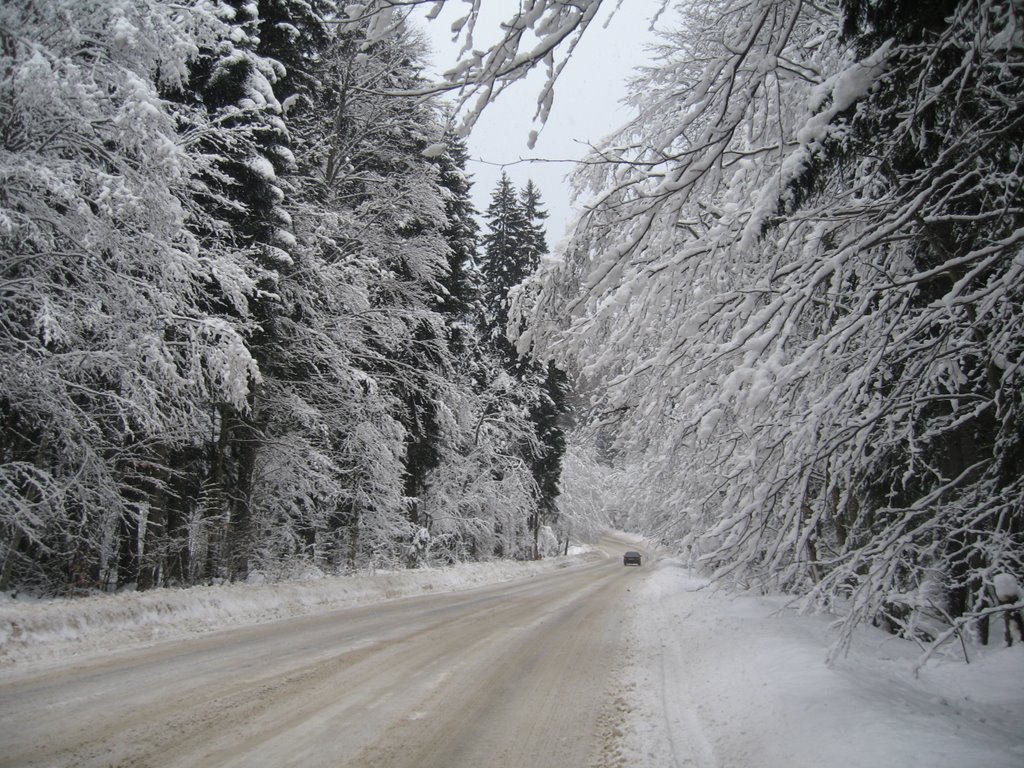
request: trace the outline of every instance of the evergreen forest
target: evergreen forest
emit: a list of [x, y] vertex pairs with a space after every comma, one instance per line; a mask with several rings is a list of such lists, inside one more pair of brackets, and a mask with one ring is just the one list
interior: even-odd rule
[[279, 578], [313, 568], [328, 572], [497, 558], [534, 558], [558, 545], [557, 483], [564, 449], [562, 380], [556, 369], [519, 360], [506, 336], [507, 292], [536, 267], [545, 246], [541, 194], [531, 183], [520, 193], [504, 181], [482, 234], [471, 200], [464, 142], [449, 129], [451, 104], [440, 98], [398, 94], [423, 87], [424, 39], [400, 20], [378, 30], [375, 18], [350, 19], [331, 0], [46, 2], [0, 4], [4, 64], [0, 88], [0, 303], [0, 587], [60, 595], [245, 579], [257, 572]]
[[[605, 525], [641, 533], [728, 587], [793, 595], [802, 608], [843, 616], [837, 651], [861, 622], [928, 643], [969, 631], [986, 642], [989, 616], [1019, 602], [1024, 572], [1024, 16], [1019, 0], [652, 0], [653, 57], [632, 76], [630, 120], [591, 148], [572, 174], [578, 213], [558, 250], [546, 243], [543, 191], [501, 175], [485, 211], [474, 210], [466, 140], [483, 108], [532, 71], [540, 73], [535, 119], [541, 128], [553, 107], [559, 76], [599, 12], [632, 12], [610, 0], [526, 0], [510, 4], [493, 45], [473, 43], [486, 21], [476, 0], [183, 0], [0, 0], [0, 588], [63, 594], [356, 569], [541, 556]], [[426, 46], [410, 8], [430, 22], [453, 5], [465, 12], [450, 28], [463, 53], [438, 79], [425, 76]]]

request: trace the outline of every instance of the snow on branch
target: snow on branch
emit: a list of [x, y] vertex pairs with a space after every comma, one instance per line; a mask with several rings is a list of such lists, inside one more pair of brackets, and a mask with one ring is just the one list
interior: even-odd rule
[[[418, 6], [428, 6], [427, 19], [433, 24], [445, 7], [461, 2], [467, 11], [450, 26], [454, 41], [462, 41], [458, 61], [445, 71], [441, 81], [412, 89], [388, 91], [394, 95], [421, 96], [443, 93], [453, 93], [461, 119], [457, 131], [459, 136], [467, 136], [488, 104], [499, 97], [504, 90], [536, 68], [544, 67], [546, 78], [537, 96], [535, 119], [541, 126], [545, 123], [553, 103], [556, 83], [580, 40], [597, 16], [605, 0], [527, 0], [499, 24], [500, 36], [494, 43], [482, 48], [475, 46], [475, 37], [481, 24], [482, 0], [373, 0], [345, 6], [346, 23], [366, 25], [366, 48], [384, 39]], [[663, 0], [655, 18], [668, 6], [668, 0]], [[620, 2], [610, 11], [613, 16], [619, 9]], [[531, 147], [537, 136], [534, 131], [530, 138]]]
[[[805, 594], [809, 605], [846, 611], [848, 626], [883, 617], [895, 596], [923, 589], [953, 617], [980, 616], [980, 584], [994, 567], [1016, 572], [1024, 565], [1019, 513], [1024, 491], [1017, 469], [1024, 422], [1021, 399], [1024, 320], [1021, 309], [1020, 100], [1016, 22], [1002, 4], [960, 3], [939, 29], [912, 41], [885, 30], [846, 32], [840, 3], [710, 0], [689, 6], [681, 29], [665, 38], [660, 62], [637, 75], [633, 99], [637, 113], [575, 176], [581, 194], [591, 195], [563, 252], [546, 264], [532, 309], [530, 337], [534, 350], [574, 367], [593, 392], [593, 412], [628, 480], [631, 512], [730, 582]], [[977, 44], [995, 37], [1003, 47]]]

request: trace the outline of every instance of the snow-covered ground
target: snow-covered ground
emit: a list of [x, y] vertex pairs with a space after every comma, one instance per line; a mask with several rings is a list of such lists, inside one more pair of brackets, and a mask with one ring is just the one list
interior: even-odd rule
[[971, 664], [964, 664], [959, 643], [928, 661], [915, 679], [913, 671], [922, 651], [914, 644], [868, 627], [859, 632], [851, 652], [829, 667], [824, 662], [833, 638], [828, 617], [796, 615], [781, 598], [726, 595], [714, 590], [677, 563], [662, 561], [640, 588], [629, 614], [631, 648], [614, 706], [618, 716], [604, 763], [610, 765], [690, 766], [724, 768], [1022, 768], [1024, 758], [1024, 645], [1001, 647], [1001, 623], [994, 635], [998, 646], [968, 647]]
[[[851, 652], [829, 667], [824, 661], [833, 638], [828, 617], [797, 615], [782, 598], [729, 594], [714, 590], [675, 561], [651, 559], [641, 570], [627, 569], [615, 581], [629, 596], [620, 609], [626, 643], [612, 669], [615, 680], [593, 745], [602, 768], [637, 765], [668, 768], [1020, 768], [1024, 763], [1024, 646], [968, 647], [971, 663], [965, 665], [958, 644], [929, 660], [916, 678], [913, 671], [921, 649], [869, 627], [860, 631]], [[431, 592], [454, 591], [553, 571], [602, 558], [603, 554], [582, 552], [537, 563], [494, 563], [271, 584], [235, 585], [52, 601], [0, 601], [0, 666], [11, 672], [179, 637]]]
[[449, 567], [391, 571], [331, 577], [313, 571], [301, 579], [265, 584], [258, 579], [243, 583], [176, 589], [162, 589], [69, 599], [29, 601], [0, 594], [0, 667], [94, 655], [171, 639], [432, 592], [447, 592], [528, 577], [595, 558], [590, 547], [573, 547], [567, 556], [532, 562], [499, 561], [461, 564]]

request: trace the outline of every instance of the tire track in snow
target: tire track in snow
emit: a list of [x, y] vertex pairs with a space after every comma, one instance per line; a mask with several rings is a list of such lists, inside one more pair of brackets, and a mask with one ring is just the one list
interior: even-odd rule
[[[698, 768], [719, 768], [712, 745], [705, 735], [705, 727], [695, 706], [687, 703], [686, 694], [675, 687], [687, 679], [687, 658], [682, 647], [680, 635], [668, 620], [667, 607], [662, 599], [661, 589], [655, 582], [647, 586], [657, 592], [657, 610], [653, 611], [653, 619], [657, 627], [656, 638], [660, 638], [659, 666], [660, 670], [660, 695], [658, 699], [667, 740], [670, 746], [674, 765]], [[686, 617], [672, 616], [676, 624], [689, 618], [689, 613]]]
[[699, 705], [687, 699], [687, 683], [692, 674], [680, 627], [690, 617], [671, 613], [664, 600], [656, 577], [657, 569], [673, 566], [663, 563], [656, 563], [640, 586], [627, 614], [630, 650], [615, 677], [616, 681], [611, 697], [613, 702], [602, 722], [604, 737], [598, 768], [622, 768], [637, 762], [675, 768], [721, 768], [699, 713]]

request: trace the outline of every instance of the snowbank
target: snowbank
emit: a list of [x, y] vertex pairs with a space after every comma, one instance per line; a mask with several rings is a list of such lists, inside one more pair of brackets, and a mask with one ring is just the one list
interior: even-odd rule
[[1024, 647], [969, 647], [971, 663], [965, 666], [959, 644], [948, 646], [947, 655], [932, 658], [915, 679], [913, 670], [922, 650], [917, 645], [868, 627], [861, 630], [851, 653], [830, 667], [824, 663], [832, 639], [827, 616], [799, 616], [780, 598], [729, 595], [715, 591], [680, 565], [666, 562], [652, 572], [627, 613], [632, 650], [619, 679], [618, 728], [606, 749], [604, 765], [757, 766], [761, 768], [878, 768], [885, 766], [1020, 768], [1024, 763]]
[[430, 568], [263, 584], [232, 584], [184, 589], [159, 589], [143, 592], [23, 603], [0, 595], [0, 668], [17, 663], [38, 662], [100, 652], [218, 630], [431, 592], [446, 592], [528, 577], [603, 556], [579, 547], [569, 556], [530, 562], [499, 561]]

